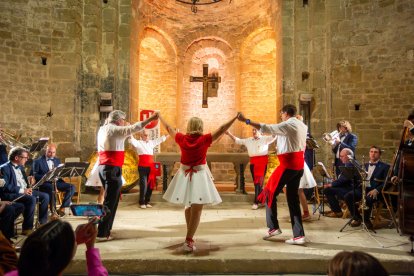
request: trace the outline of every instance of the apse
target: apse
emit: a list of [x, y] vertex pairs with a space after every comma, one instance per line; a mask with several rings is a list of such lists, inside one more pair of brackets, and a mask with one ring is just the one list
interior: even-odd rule
[[[131, 58], [131, 114], [137, 114], [135, 110], [146, 109], [160, 110], [169, 122], [180, 131], [185, 131], [187, 122], [193, 115], [203, 119], [205, 132], [213, 131], [240, 111], [254, 120], [262, 122], [278, 122], [277, 110], [281, 103], [281, 38], [280, 29], [274, 22], [280, 23], [281, 18], [279, 1], [260, 0], [222, 1], [212, 5], [200, 6], [196, 14], [188, 6], [172, 0], [164, 1], [143, 0], [133, 6], [133, 12], [131, 45], [133, 54]], [[207, 98], [207, 107], [203, 107], [203, 82], [190, 81], [190, 77], [200, 80], [203, 76], [203, 65], [208, 65], [208, 76], [220, 78], [216, 92]], [[211, 151], [218, 152], [232, 152], [241, 150], [226, 135], [212, 146]], [[251, 135], [251, 127], [237, 122], [230, 130], [239, 137]], [[163, 151], [176, 151], [175, 143], [167, 143], [161, 147]]]

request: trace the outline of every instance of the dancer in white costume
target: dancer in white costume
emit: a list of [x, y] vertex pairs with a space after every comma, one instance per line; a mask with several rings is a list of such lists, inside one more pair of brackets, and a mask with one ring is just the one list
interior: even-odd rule
[[206, 163], [207, 150], [211, 146], [212, 142], [218, 139], [233, 123], [238, 118], [236, 116], [213, 132], [203, 135], [203, 122], [200, 118], [194, 117], [189, 120], [186, 134], [178, 133], [160, 116], [160, 120], [167, 130], [170, 135], [176, 142], [179, 146], [181, 151], [181, 166], [172, 180], [168, 188], [163, 197], [166, 200], [172, 203], [181, 204], [185, 206], [185, 216], [187, 227], [186, 238], [183, 247], [184, 251], [191, 252], [195, 250], [194, 242], [193, 238], [199, 224], [203, 206], [205, 204], [219, 204], [222, 200], [214, 185], [212, 175]]

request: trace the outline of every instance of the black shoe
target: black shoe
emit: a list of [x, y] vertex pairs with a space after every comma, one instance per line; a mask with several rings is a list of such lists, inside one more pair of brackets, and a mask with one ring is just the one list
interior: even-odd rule
[[365, 221], [365, 225], [368, 230], [372, 230], [373, 232], [374, 228], [374, 227], [371, 221], [369, 219]]
[[57, 213], [59, 216], [60, 217], [64, 217], [66, 215], [64, 211], [62, 209], [58, 209], [57, 212]]

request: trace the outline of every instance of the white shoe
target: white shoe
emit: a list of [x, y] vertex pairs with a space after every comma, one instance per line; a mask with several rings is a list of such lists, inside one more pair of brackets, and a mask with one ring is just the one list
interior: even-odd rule
[[183, 245], [183, 250], [186, 252], [192, 252], [196, 250], [196, 248], [194, 244], [194, 242], [191, 242], [185, 241]]
[[146, 204], [146, 208], [151, 208], [154, 207], [150, 204]]
[[251, 208], [253, 210], [257, 210], [258, 209], [258, 205], [257, 204], [253, 204]]
[[274, 236], [279, 235], [283, 232], [279, 229], [271, 229], [273, 230], [269, 230], [267, 234], [264, 236], [263, 237], [264, 240], [266, 240]]
[[285, 241], [285, 243], [293, 245], [301, 245], [305, 244], [306, 240], [305, 242], [305, 236], [298, 236], [300, 237], [296, 237]]
[[145, 205], [140, 205], [141, 210], [142, 209], [146, 209], [148, 207]]
[[113, 240], [114, 238], [113, 236], [109, 236], [107, 237], [96, 237], [96, 242], [105, 242]]

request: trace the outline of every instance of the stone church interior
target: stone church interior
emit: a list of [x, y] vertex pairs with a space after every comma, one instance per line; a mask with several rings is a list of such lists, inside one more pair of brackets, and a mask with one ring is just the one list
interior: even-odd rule
[[[107, 207], [108, 190], [101, 184], [91, 187], [85, 184], [102, 163], [98, 131], [108, 123], [108, 116], [115, 110], [123, 110], [125, 121], [132, 125], [158, 114], [171, 126], [170, 131], [159, 117], [131, 138], [139, 140], [144, 132], [152, 139], [167, 139], [151, 150], [154, 179], [151, 204], [141, 202], [140, 153], [135, 151], [128, 135], [121, 147], [125, 151], [119, 206], [109, 210], [115, 218], [110, 241], [95, 243], [107, 275], [182, 274], [295, 274], [338, 275], [342, 260], [331, 258], [344, 251], [365, 254], [355, 258], [367, 258], [368, 262], [379, 262], [389, 274], [414, 274], [412, 243], [414, 239], [414, 68], [414, 0], [63, 0], [0, 0], [0, 148], [3, 152], [0, 180], [0, 201], [19, 201], [8, 196], [7, 164], [22, 165], [30, 183], [37, 159], [45, 159], [46, 171], [56, 169], [46, 161], [50, 154], [75, 167], [58, 177], [74, 187], [63, 193], [51, 177], [49, 221], [58, 220], [69, 222], [73, 228], [88, 222], [87, 216], [75, 216], [70, 205], [96, 203], [96, 198], [101, 191], [101, 206]], [[306, 233], [306, 243], [294, 247], [287, 244], [297, 217], [292, 216], [291, 200], [286, 190], [277, 197], [281, 235], [276, 237], [268, 223], [266, 204], [257, 203], [257, 185], [251, 152], [247, 145], [236, 141], [240, 138], [251, 138], [255, 123], [274, 125], [284, 123], [284, 106], [293, 104], [308, 133], [306, 144], [311, 153], [311, 166], [305, 159], [315, 185], [303, 189], [306, 210], [299, 220]], [[182, 215], [184, 208], [168, 202], [162, 198], [180, 168], [182, 149], [173, 133], [185, 133], [192, 117], [201, 118], [205, 133], [213, 133], [234, 117], [227, 135], [223, 133], [210, 144], [205, 160], [223, 204], [205, 207], [195, 239], [196, 249], [189, 253], [181, 250], [183, 233], [189, 229], [187, 215]], [[265, 173], [261, 178], [263, 189], [281, 164], [279, 136], [266, 146]], [[350, 179], [361, 184], [346, 191], [355, 194], [359, 188], [362, 198], [347, 204], [345, 193], [329, 191], [345, 173], [348, 162], [354, 169]], [[13, 215], [14, 235], [6, 238], [19, 253], [28, 235], [24, 235], [27, 205]], [[72, 260], [64, 269], [66, 275], [87, 275], [84, 246], [80, 244]], [[387, 166], [382, 175], [374, 179], [369, 163], [379, 160]], [[26, 160], [13, 163], [12, 150], [16, 147], [26, 148]], [[42, 224], [41, 203], [32, 206], [35, 222]], [[344, 162], [341, 158], [343, 148], [353, 149], [349, 158]], [[353, 146], [338, 147], [350, 136], [355, 137]], [[0, 223], [6, 228], [6, 215], [0, 204]], [[0, 257], [0, 273], [14, 270], [2, 263]], [[28, 234], [33, 235], [43, 227], [35, 224]], [[376, 191], [368, 179], [379, 183]], [[339, 208], [332, 206], [331, 199], [339, 203]], [[13, 176], [19, 188], [19, 176]], [[364, 209], [370, 212], [364, 221]], [[65, 203], [68, 193], [74, 196]]]

